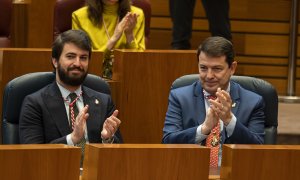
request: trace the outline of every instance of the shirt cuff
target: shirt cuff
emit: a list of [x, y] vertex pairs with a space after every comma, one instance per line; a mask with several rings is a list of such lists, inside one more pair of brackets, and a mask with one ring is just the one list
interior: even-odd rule
[[74, 144], [71, 138], [71, 134], [69, 134], [66, 136], [67, 144], [67, 145], [71, 145], [74, 146]]
[[236, 117], [232, 114], [232, 118], [228, 125], [226, 127], [224, 123], [224, 126], [226, 131], [227, 137], [225, 138], [228, 138], [232, 135], [236, 125], [236, 121], [237, 121]]
[[207, 138], [207, 135], [203, 134], [202, 134], [201, 130], [202, 126], [202, 124], [198, 126], [196, 132], [195, 143], [197, 144], [201, 144], [202, 141]]

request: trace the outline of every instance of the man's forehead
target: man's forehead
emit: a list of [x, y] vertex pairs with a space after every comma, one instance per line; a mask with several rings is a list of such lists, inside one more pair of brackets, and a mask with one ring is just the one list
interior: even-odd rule
[[221, 55], [214, 55], [206, 53], [202, 51], [201, 51], [199, 55], [199, 59], [200, 57], [203, 58], [222, 58], [226, 59], [226, 55], [225, 54]]
[[222, 61], [222, 63], [225, 62], [226, 64], [226, 57], [225, 55], [219, 56], [212, 56], [206, 55], [204, 52], [202, 55], [202, 52], [199, 56], [199, 64], [201, 60], [203, 63], [204, 61], [207, 62], [214, 62], [218, 63], [217, 62], [221, 63]]
[[65, 54], [81, 55], [89, 55], [89, 51], [82, 49], [76, 45], [72, 43], [66, 43], [63, 48], [63, 51], [61, 51]]

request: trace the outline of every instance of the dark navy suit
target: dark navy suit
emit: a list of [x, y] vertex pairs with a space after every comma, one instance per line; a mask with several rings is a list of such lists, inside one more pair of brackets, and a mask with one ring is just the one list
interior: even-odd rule
[[[163, 131], [163, 143], [180, 143], [184, 144], [188, 143], [191, 144], [195, 143], [196, 128], [204, 122], [206, 114], [203, 90], [199, 81], [197, 81], [191, 85], [174, 89], [170, 91], [168, 109], [166, 115]], [[225, 128], [223, 128], [222, 137], [223, 143], [232, 144], [260, 144], [264, 143], [264, 124], [265, 120], [264, 109], [265, 105], [262, 97], [254, 93], [243, 88], [238, 84], [231, 81], [230, 86], [230, 95], [232, 99], [232, 112], [237, 119], [236, 125], [232, 135], [227, 137]]]
[[[20, 142], [28, 144], [49, 143], [60, 143], [67, 144], [66, 140], [66, 136], [71, 133], [71, 129], [69, 125], [67, 114], [63, 99], [60, 91], [55, 81], [40, 90], [28, 96], [24, 99], [20, 116], [19, 128], [20, 132]], [[88, 139], [90, 143], [101, 143], [101, 134], [100, 136], [104, 121], [114, 112], [114, 106], [109, 95], [100, 93], [84, 86], [82, 87], [83, 95], [83, 101], [85, 105], [89, 105], [88, 111], [89, 115], [87, 122]], [[118, 143], [123, 142], [119, 130], [115, 134], [115, 142]]]

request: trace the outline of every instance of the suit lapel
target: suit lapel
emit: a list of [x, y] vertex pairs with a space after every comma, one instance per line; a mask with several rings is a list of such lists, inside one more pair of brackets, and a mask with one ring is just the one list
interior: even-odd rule
[[232, 99], [232, 108], [231, 106], [232, 110], [231, 108], [233, 114], [236, 115], [238, 109], [240, 104], [240, 98], [239, 89], [239, 85], [235, 83], [232, 81], [231, 80], [230, 95]]
[[[91, 91], [87, 88], [83, 86], [83, 100], [85, 105], [89, 105], [89, 111], [88, 109], [89, 117], [87, 123], [88, 136], [89, 142], [95, 142], [99, 141], [100, 137], [101, 125], [101, 121], [102, 117], [101, 116], [103, 109], [103, 104], [102, 100], [96, 97], [92, 91]], [[98, 131], [99, 133], [99, 137], [96, 136], [90, 133], [95, 132], [91, 129], [96, 129], [96, 132]]]
[[198, 112], [195, 112], [199, 114], [195, 117], [200, 117], [196, 119], [198, 120], [197, 121], [199, 125], [203, 123], [205, 119], [206, 114], [204, 98], [203, 91], [202, 87], [199, 81], [197, 81], [197, 83], [195, 85], [194, 92], [195, 100], [196, 100], [195, 104], [197, 107]]
[[68, 119], [64, 103], [61, 93], [56, 83], [57, 82], [53, 82], [49, 87], [48, 91], [46, 91], [44, 99], [46, 107], [47, 108], [52, 119], [55, 123], [62, 136], [65, 136], [71, 133], [71, 129], [69, 125]]
[[[240, 104], [240, 100], [239, 87], [238, 87], [239, 85], [232, 81], [230, 83], [230, 94], [232, 101], [232, 105], [231, 110], [234, 115], [236, 115], [237, 112]], [[222, 133], [221, 131], [222, 136], [221, 141], [222, 139], [222, 144], [224, 144], [226, 139], [225, 129], [224, 127]]]

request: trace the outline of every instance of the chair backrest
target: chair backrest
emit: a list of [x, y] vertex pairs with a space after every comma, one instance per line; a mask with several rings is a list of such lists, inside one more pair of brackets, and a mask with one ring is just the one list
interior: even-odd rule
[[[48, 84], [52, 83], [55, 79], [55, 74], [52, 72], [35, 72], [37, 73], [32, 73], [21, 76], [14, 79], [9, 82], [5, 87], [3, 95], [2, 123], [2, 140], [3, 144], [19, 144], [19, 117], [22, 104], [24, 97], [42, 88]], [[88, 87], [99, 92], [107, 94], [111, 93], [108, 83], [98, 76], [90, 74], [88, 74], [83, 84]]]
[[70, 29], [72, 29], [72, 13], [78, 9], [84, 6], [85, 2], [85, 0], [57, 0], [54, 7], [54, 16], [53, 21], [54, 19], [53, 26], [53, 39], [56, 39], [57, 36], [62, 33]]
[[[85, 0], [57, 0], [54, 7], [54, 18], [53, 27], [53, 39], [56, 39], [57, 36], [63, 32], [72, 29], [72, 13], [76, 10], [84, 6], [85, 4]], [[151, 5], [149, 1], [150, 0], [132, 0], [132, 5], [133, 5], [142, 9], [144, 13], [145, 17], [145, 38], [146, 48], [149, 42], [150, 29], [151, 13]]]
[[[278, 115], [278, 97], [276, 89], [269, 83], [261, 79], [252, 77], [244, 76], [232, 76], [231, 79], [232, 80], [238, 83], [244, 88], [251, 91], [256, 93], [262, 96], [265, 102], [265, 108], [264, 112], [266, 117], [265, 126], [265, 144], [276, 144], [277, 137]], [[174, 81], [171, 88], [173, 89], [189, 85], [199, 80], [199, 74], [193, 74], [191, 75], [187, 75], [180, 77]]]
[[12, 11], [12, 0], [0, 0], [0, 47], [9, 47], [11, 46], [10, 35], [11, 28], [10, 27], [11, 23]]

